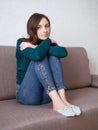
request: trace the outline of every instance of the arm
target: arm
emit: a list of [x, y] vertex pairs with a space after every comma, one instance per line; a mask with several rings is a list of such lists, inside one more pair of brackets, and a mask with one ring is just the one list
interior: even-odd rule
[[20, 50], [22, 41], [20, 40], [17, 41], [17, 48], [16, 53], [17, 51], [16, 56], [24, 55], [23, 56], [30, 59], [31, 60], [39, 60], [43, 58], [48, 52], [50, 46], [51, 40], [49, 38], [43, 41], [42, 42], [41, 44], [34, 48], [30, 47], [28, 47], [22, 50], [21, 49]]
[[53, 44], [54, 45], [50, 46], [48, 54], [54, 56], [59, 57], [57, 58], [62, 58], [67, 56], [68, 54], [68, 53], [65, 47], [62, 47], [56, 44], [55, 45]]

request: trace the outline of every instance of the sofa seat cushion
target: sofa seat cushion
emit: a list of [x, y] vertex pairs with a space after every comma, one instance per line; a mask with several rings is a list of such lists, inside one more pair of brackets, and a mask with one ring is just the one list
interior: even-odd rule
[[70, 117], [72, 118], [65, 117], [56, 112], [52, 110], [52, 104], [50, 103], [45, 105], [35, 106], [30, 106], [19, 104], [16, 99], [10, 100], [0, 101], [0, 130], [41, 130], [98, 130], [98, 124], [97, 126], [98, 118], [98, 88], [94, 88], [88, 87], [89, 88], [85, 88], [70, 90], [66, 91], [67, 96], [70, 102], [72, 102], [72, 103], [80, 106], [82, 111], [82, 113], [80, 116], [76, 117]]

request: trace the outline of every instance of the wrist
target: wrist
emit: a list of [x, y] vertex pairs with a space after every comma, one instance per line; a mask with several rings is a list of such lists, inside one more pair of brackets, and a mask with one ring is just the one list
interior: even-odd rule
[[31, 44], [30, 46], [31, 48], [35, 48], [37, 45], [35, 45]]

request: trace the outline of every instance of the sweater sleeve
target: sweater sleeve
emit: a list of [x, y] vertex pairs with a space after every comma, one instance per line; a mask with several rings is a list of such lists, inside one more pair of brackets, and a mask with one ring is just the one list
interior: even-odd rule
[[65, 47], [62, 47], [56, 44], [52, 46], [50, 46], [48, 53], [50, 55], [55, 56], [59, 58], [62, 58], [67, 56], [68, 54], [68, 53]]
[[19, 57], [23, 56], [30, 59], [31, 60], [35, 60], [36, 61], [41, 59], [47, 55], [50, 45], [51, 41], [49, 38], [45, 40], [40, 43], [37, 47], [33, 48], [31, 48], [29, 47], [23, 50], [20, 50], [20, 45], [22, 42], [23, 41], [19, 40], [17, 42], [16, 57], [21, 56]]

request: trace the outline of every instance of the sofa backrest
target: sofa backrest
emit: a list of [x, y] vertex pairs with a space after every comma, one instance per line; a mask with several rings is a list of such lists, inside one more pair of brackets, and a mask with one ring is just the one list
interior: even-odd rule
[[16, 84], [16, 78], [15, 80], [16, 73], [15, 58], [15, 47], [9, 46], [0, 46], [0, 100], [15, 98]]
[[61, 60], [63, 68], [64, 77], [65, 83], [66, 88], [69, 89], [79, 88], [83, 87], [87, 87], [91, 85], [91, 78], [89, 66], [89, 61], [86, 50], [84, 49], [86, 48], [80, 47], [67, 47], [68, 52], [68, 56], [62, 59]]
[[[84, 48], [80, 47], [67, 47], [68, 52], [68, 56], [66, 58], [62, 58], [61, 60], [63, 68], [65, 84], [68, 89], [78, 88], [83, 87], [89, 86], [91, 83], [91, 78], [89, 68], [89, 61], [87, 55], [87, 54]], [[16, 65], [15, 50], [15, 46], [0, 46], [0, 100], [15, 98], [16, 86], [17, 88], [16, 81]]]

